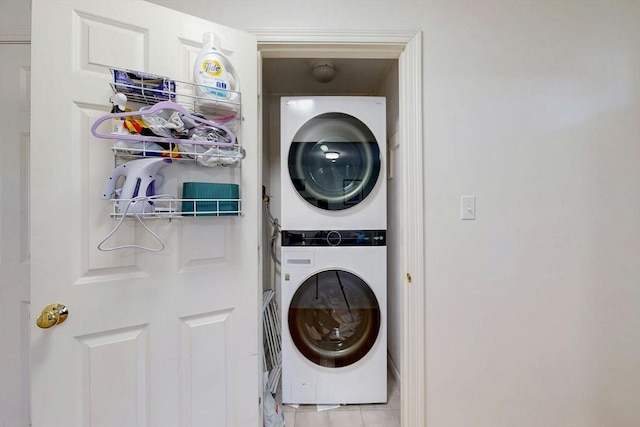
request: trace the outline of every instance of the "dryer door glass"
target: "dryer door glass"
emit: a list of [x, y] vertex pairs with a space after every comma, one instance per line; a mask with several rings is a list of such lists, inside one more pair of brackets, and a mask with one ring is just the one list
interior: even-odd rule
[[356, 362], [362, 358], [371, 350], [379, 335], [381, 322], [381, 314], [378, 302], [371, 288], [359, 277], [349, 272], [341, 270], [329, 270], [315, 274], [304, 281], [293, 296], [288, 313], [288, 326], [295, 346], [307, 359], [318, 365], [331, 368], [347, 366]]
[[341, 113], [327, 113], [315, 117], [304, 124], [295, 135], [291, 144], [288, 159], [289, 174], [293, 184], [297, 191], [307, 202], [324, 210], [342, 210], [356, 205], [365, 199], [373, 189], [380, 173], [381, 159], [379, 147], [372, 132], [363, 122], [352, 116]]

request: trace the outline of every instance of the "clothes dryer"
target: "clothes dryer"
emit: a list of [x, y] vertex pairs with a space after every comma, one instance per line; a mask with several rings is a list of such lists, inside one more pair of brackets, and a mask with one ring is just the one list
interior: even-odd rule
[[283, 230], [346, 230], [361, 229], [386, 230], [387, 193], [386, 180], [386, 100], [382, 97], [344, 97], [322, 96], [318, 97], [282, 97], [281, 102], [281, 225]]
[[345, 404], [382, 403], [387, 401], [387, 383], [386, 256], [385, 231], [284, 231], [282, 235], [281, 298], [282, 350], [282, 401], [286, 404]]

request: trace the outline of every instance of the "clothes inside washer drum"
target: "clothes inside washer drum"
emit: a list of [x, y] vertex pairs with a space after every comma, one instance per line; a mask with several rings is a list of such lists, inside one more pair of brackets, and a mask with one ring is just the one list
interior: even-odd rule
[[373, 292], [365, 282], [354, 274], [345, 271], [329, 270], [314, 275], [301, 284], [291, 301], [288, 313], [288, 325], [294, 343], [298, 349], [308, 360], [325, 367], [343, 367], [357, 362], [369, 352], [378, 338], [381, 322], [381, 315], [377, 300]]

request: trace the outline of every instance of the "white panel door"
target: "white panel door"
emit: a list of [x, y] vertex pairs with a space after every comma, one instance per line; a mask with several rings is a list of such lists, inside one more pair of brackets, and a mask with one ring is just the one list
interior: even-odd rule
[[29, 344], [29, 230], [28, 206], [29, 194], [29, 112], [30, 48], [29, 44], [0, 44], [0, 130], [2, 128], [0, 166], [0, 427], [21, 427], [29, 425], [28, 356]]
[[[34, 0], [32, 24], [31, 234], [31, 336], [32, 422], [34, 427], [95, 427], [256, 426], [260, 424], [258, 405], [260, 379], [258, 302], [260, 296], [258, 247], [260, 202], [258, 181], [260, 156], [257, 140], [257, 47], [254, 36], [141, 1], [62, 1]], [[102, 252], [96, 246], [116, 223], [109, 216], [112, 207], [100, 198], [105, 181], [114, 164], [110, 141], [93, 137], [89, 130], [96, 119], [110, 111], [110, 75], [105, 66], [135, 69], [191, 82], [192, 69], [204, 32], [217, 32], [238, 74], [242, 90], [242, 119], [239, 134], [247, 155], [240, 168], [207, 168], [177, 161], [163, 169], [168, 181], [162, 193], [177, 194], [181, 185], [172, 183], [198, 180], [236, 182], [241, 186], [243, 216], [146, 220], [149, 227], [163, 239], [167, 248], [157, 253], [133, 249]], [[154, 246], [150, 234], [133, 220], [127, 220], [107, 246], [133, 243]], [[60, 302], [69, 308], [68, 320], [49, 329], [39, 329], [34, 323], [43, 306]]]

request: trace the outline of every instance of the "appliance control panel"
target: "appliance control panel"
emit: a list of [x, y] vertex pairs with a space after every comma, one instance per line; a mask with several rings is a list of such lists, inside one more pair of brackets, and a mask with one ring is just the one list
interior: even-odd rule
[[281, 234], [282, 238], [281, 245], [284, 246], [386, 246], [386, 230], [319, 230], [287, 231], [283, 230]]

